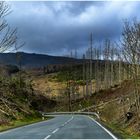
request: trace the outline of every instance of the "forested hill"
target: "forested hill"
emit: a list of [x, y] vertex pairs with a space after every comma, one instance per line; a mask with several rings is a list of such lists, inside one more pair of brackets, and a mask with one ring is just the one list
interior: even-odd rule
[[41, 54], [27, 53], [21, 52], [17, 52], [19, 53], [0, 53], [0, 64], [9, 65], [18, 65], [20, 62], [23, 68], [34, 68], [41, 67], [45, 66], [49, 64], [65, 64], [69, 63], [80, 62], [80, 60], [72, 58], [56, 56], [45, 55]]

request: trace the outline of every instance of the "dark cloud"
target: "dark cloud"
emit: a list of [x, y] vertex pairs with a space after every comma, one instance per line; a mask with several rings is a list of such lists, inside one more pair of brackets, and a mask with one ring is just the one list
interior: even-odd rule
[[116, 2], [88, 2], [82, 1], [84, 2], [9, 2], [13, 11], [11, 15], [9, 15], [8, 19], [11, 25], [18, 28], [19, 37], [26, 42], [25, 47], [21, 49], [29, 52], [44, 53], [56, 55], [62, 55], [67, 53], [71, 50], [79, 49], [81, 52], [87, 48], [89, 44], [89, 34], [93, 31], [94, 42], [96, 44], [102, 41], [106, 38], [117, 39], [119, 38], [121, 33], [122, 27], [122, 19], [131, 19], [134, 17], [139, 17], [140, 2], [120, 2], [122, 1]]

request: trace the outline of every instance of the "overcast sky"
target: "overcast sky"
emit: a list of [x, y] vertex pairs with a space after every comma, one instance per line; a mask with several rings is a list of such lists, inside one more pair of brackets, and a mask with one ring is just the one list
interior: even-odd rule
[[63, 2], [36, 2], [30, 1], [32, 2], [9, 2], [13, 11], [7, 18], [9, 22], [12, 27], [18, 27], [18, 34], [21, 40], [25, 41], [26, 45], [20, 50], [22, 51], [55, 55], [62, 55], [69, 54], [70, 51], [77, 49], [81, 54], [89, 45], [89, 35], [92, 31], [93, 35], [94, 45], [102, 42], [106, 38], [110, 39], [115, 40], [119, 39], [122, 31], [122, 23], [123, 19], [127, 19], [132, 20], [135, 16], [139, 21], [140, 17], [140, 2], [110, 2], [112, 1], [106, 2]]

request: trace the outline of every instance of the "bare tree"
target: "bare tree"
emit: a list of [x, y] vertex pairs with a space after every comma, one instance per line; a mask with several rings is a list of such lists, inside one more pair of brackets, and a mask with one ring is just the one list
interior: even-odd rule
[[85, 96], [85, 55], [83, 53], [83, 96]]
[[140, 77], [139, 73], [140, 69], [140, 60], [139, 62], [140, 56], [140, 27], [140, 23], [139, 23], [135, 20], [131, 23], [127, 21], [124, 22], [124, 24], [122, 36], [121, 45], [122, 45], [123, 57], [126, 62], [129, 63], [129, 68], [131, 72], [131, 76], [134, 84], [134, 92], [136, 108], [138, 116], [139, 119], [140, 117], [140, 100], [139, 102], [140, 97], [139, 92], [140, 94], [139, 87], [139, 81], [138, 81]]
[[89, 79], [90, 77], [89, 81], [90, 79], [90, 96], [92, 93], [92, 45], [93, 41], [92, 37], [92, 33], [91, 32], [90, 39], [90, 74]]
[[0, 4], [0, 52], [4, 52], [12, 47], [15, 43], [17, 39], [17, 34], [16, 36], [17, 32], [17, 29], [11, 29], [11, 28], [7, 22], [5, 18], [6, 18], [7, 15], [11, 12], [10, 9], [9, 5], [5, 2], [3, 1], [1, 1]]
[[109, 75], [110, 77], [109, 72], [109, 60], [110, 46], [110, 40], [108, 39], [105, 40], [104, 48], [104, 52], [102, 53], [104, 53], [105, 67], [104, 77], [104, 81], [105, 89], [109, 88], [109, 81], [110, 83], [109, 79]]
[[[17, 41], [17, 30], [16, 28], [14, 29], [11, 28], [8, 23], [6, 19], [6, 16], [11, 13], [11, 11], [9, 6], [6, 2], [2, 1], [0, 1], [0, 52], [2, 53], [6, 51], [11, 51], [12, 47], [16, 47], [14, 46]], [[8, 101], [9, 96], [8, 98], [7, 94], [0, 94], [0, 97], [2, 101], [2, 104], [4, 104], [10, 109], [10, 113], [11, 111], [14, 117], [15, 115], [12, 109], [11, 110], [9, 104], [13, 104], [12, 102]], [[0, 109], [0, 112], [4, 113], [5, 111], [2, 109]], [[19, 47], [15, 48], [14, 49], [13, 51], [17, 49]], [[4, 76], [3, 80], [7, 79]], [[9, 90], [7, 87], [5, 90]], [[8, 111], [7, 114], [8, 116]]]
[[112, 87], [114, 84], [114, 60], [115, 62], [114, 53], [114, 45], [112, 44], [110, 52], [111, 63], [110, 74], [111, 74], [110, 79], [110, 83]]

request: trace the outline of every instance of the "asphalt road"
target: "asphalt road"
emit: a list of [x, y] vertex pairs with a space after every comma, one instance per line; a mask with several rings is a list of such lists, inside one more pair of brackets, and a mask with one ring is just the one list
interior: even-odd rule
[[93, 119], [87, 116], [79, 115], [60, 115], [62, 116], [58, 116], [50, 120], [37, 123], [30, 125], [25, 126], [13, 129], [3, 132], [0, 133], [0, 139], [116, 139], [116, 137], [110, 132]]

